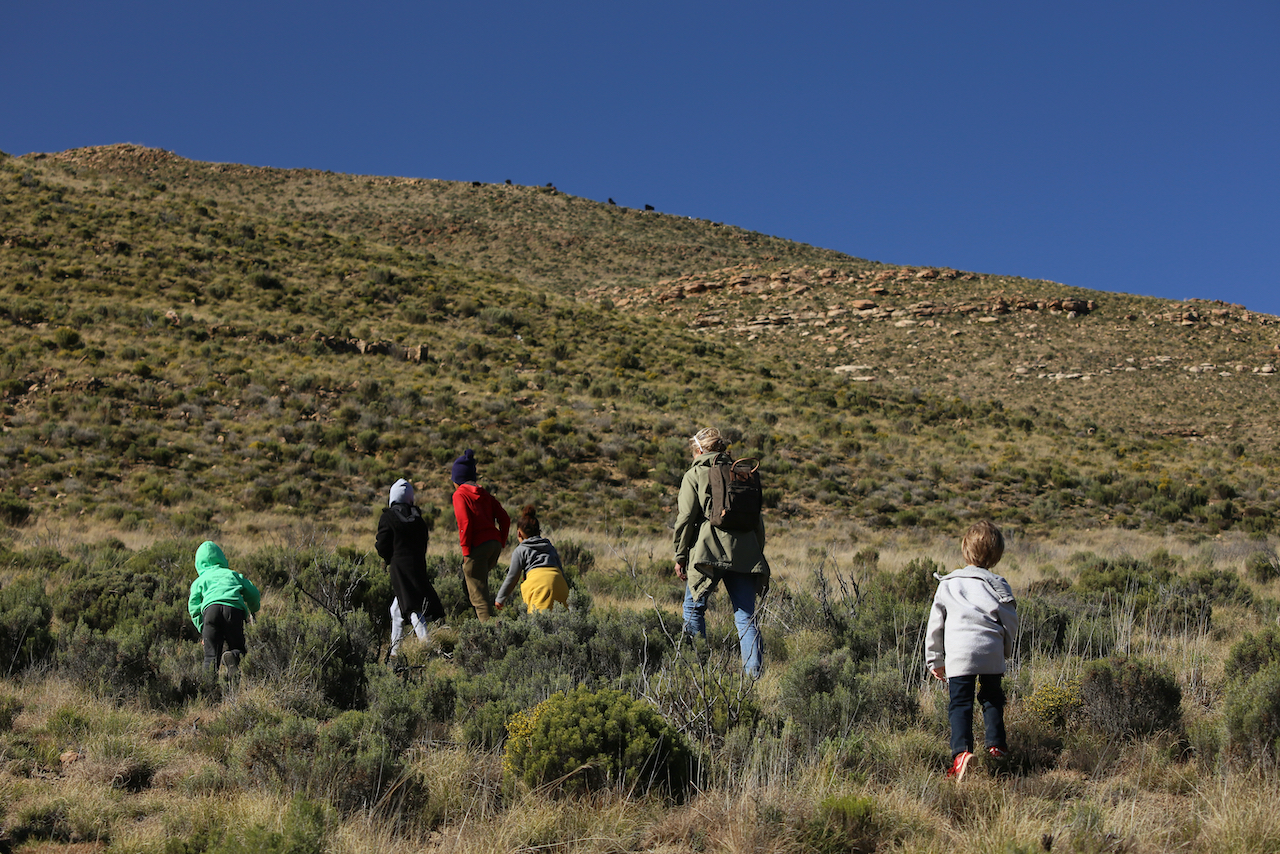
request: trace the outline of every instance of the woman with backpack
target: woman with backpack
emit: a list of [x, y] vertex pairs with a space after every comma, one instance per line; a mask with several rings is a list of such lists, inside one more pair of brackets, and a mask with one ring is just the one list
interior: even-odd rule
[[752, 677], [759, 677], [762, 667], [762, 645], [755, 617], [756, 600], [767, 592], [771, 569], [764, 555], [765, 533], [757, 495], [755, 509], [729, 527], [712, 524], [712, 498], [709, 486], [713, 479], [713, 468], [732, 466], [733, 462], [727, 453], [728, 447], [719, 430], [708, 426], [689, 439], [693, 460], [681, 483], [674, 533], [675, 569], [678, 578], [687, 582], [683, 610], [685, 634], [705, 636], [705, 613], [709, 597], [718, 582], [723, 582], [733, 607], [744, 671]]

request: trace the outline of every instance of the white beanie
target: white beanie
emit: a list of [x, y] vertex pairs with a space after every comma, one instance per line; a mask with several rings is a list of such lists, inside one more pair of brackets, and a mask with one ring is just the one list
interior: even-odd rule
[[414, 497], [414, 489], [412, 484], [402, 477], [391, 486], [389, 494], [389, 504], [399, 503], [412, 504]]

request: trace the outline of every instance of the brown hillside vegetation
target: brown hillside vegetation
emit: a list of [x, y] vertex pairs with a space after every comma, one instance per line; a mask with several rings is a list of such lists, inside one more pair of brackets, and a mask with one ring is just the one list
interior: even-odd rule
[[607, 206], [542, 188], [354, 176], [193, 162], [159, 150], [120, 145], [7, 160], [0, 189], [0, 313], [9, 325], [3, 372], [8, 489], [14, 517], [86, 516], [131, 529], [192, 531], [245, 524], [244, 512], [361, 522], [385, 481], [408, 471], [440, 494], [448, 488], [444, 464], [470, 444], [489, 449], [484, 474], [516, 501], [538, 500], [562, 517], [664, 521], [683, 454], [680, 437], [705, 420], [736, 430], [736, 452], [763, 457], [779, 521], [847, 513], [873, 526], [950, 526], [980, 506], [1011, 524], [1034, 527], [1070, 517], [1089, 525], [1269, 528], [1277, 505], [1265, 486], [1275, 461], [1275, 319], [1232, 306], [1167, 301], [952, 270], [889, 267], [716, 224]]

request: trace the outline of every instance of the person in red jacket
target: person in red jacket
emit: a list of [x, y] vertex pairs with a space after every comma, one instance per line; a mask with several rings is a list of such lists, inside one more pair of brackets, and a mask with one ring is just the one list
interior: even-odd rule
[[487, 491], [477, 484], [477, 467], [473, 450], [468, 449], [454, 461], [452, 468], [452, 480], [456, 487], [452, 498], [463, 557], [463, 573], [471, 604], [482, 622], [492, 618], [492, 603], [490, 598], [488, 581], [491, 570], [496, 567], [501, 551], [509, 536], [510, 517], [499, 502]]

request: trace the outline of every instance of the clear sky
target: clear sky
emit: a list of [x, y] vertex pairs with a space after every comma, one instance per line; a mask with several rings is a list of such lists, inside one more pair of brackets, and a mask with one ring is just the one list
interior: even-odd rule
[[15, 154], [123, 142], [159, 147], [198, 160], [367, 174], [555, 185], [569, 194], [724, 222], [876, 260], [1048, 279], [1076, 286], [1169, 297], [1219, 299], [1280, 315], [1280, 100], [1280, 1], [1084, 0], [1075, 3], [822, 0], [818, 2], [518, 2], [514, 0], [368, 2], [123, 2], [43, 0], [8, 4], [0, 23], [0, 150]]

